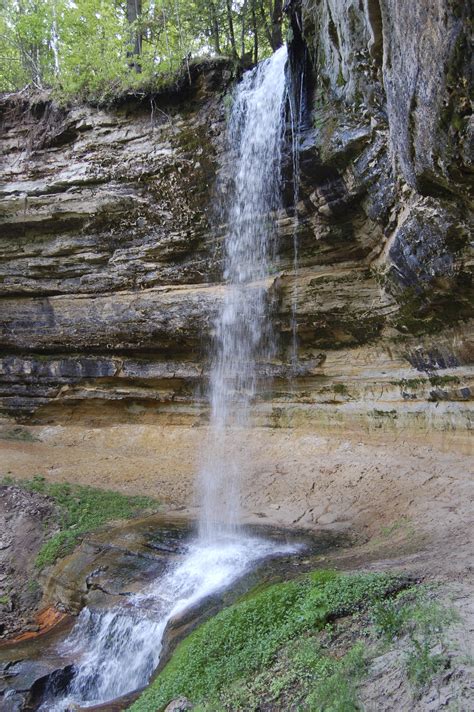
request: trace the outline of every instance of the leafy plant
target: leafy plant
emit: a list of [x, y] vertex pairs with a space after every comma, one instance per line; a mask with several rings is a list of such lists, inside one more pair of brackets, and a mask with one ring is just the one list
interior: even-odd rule
[[405, 659], [405, 663], [408, 677], [414, 687], [418, 691], [425, 687], [438, 672], [448, 666], [449, 658], [444, 652], [444, 633], [447, 627], [458, 620], [458, 614], [452, 609], [444, 607], [435, 601], [429, 600], [426, 590], [422, 588], [409, 588], [393, 599], [377, 601], [370, 609], [377, 633], [390, 641], [396, 637], [407, 636], [409, 644]]
[[406, 607], [402, 606], [394, 600], [389, 599], [377, 601], [372, 608], [372, 619], [374, 623], [376, 632], [390, 641], [401, 635], [404, 629], [407, 620], [408, 612]]
[[[195, 631], [179, 645], [170, 661], [145, 693], [131, 708], [135, 712], [161, 709], [174, 697], [184, 695], [194, 702], [207, 703], [202, 709], [253, 709], [250, 702], [259, 674], [279, 660], [284, 649], [290, 662], [282, 680], [269, 680], [265, 689], [271, 696], [278, 697], [295, 676], [298, 680], [303, 678], [328, 680], [334, 675], [342, 675], [345, 679], [363, 667], [360, 650], [347, 660], [335, 661], [312, 643], [307, 646], [300, 644], [299, 636], [321, 630], [330, 619], [364, 608], [374, 596], [382, 596], [400, 588], [402, 579], [384, 574], [363, 574], [344, 576], [329, 571], [317, 571], [299, 580], [273, 585], [222, 611]], [[330, 682], [320, 691], [329, 698], [331, 694]], [[353, 693], [348, 682], [345, 700]], [[246, 701], [242, 707], [241, 702], [245, 697]]]
[[442, 652], [434, 652], [434, 647], [432, 642], [426, 638], [411, 637], [412, 646], [406, 656], [406, 668], [409, 679], [417, 691], [423, 689], [431, 681], [434, 676], [449, 665], [449, 658]]

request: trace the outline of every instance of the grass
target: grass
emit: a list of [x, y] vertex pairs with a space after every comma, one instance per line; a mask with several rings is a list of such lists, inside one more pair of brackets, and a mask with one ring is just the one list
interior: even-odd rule
[[58, 510], [57, 520], [47, 523], [60, 529], [44, 542], [36, 558], [36, 566], [40, 569], [52, 564], [58, 559], [70, 553], [85, 534], [98, 528], [110, 521], [130, 518], [142, 511], [157, 508], [158, 502], [150, 497], [136, 496], [128, 496], [117, 492], [85, 486], [62, 483], [48, 483], [44, 477], [36, 476], [31, 480], [16, 481], [11, 478], [3, 478], [2, 484], [14, 484], [26, 490], [42, 494], [53, 500]]
[[262, 709], [284, 710], [293, 709], [303, 712], [355, 712], [361, 709], [358, 699], [358, 689], [370, 669], [370, 661], [381, 654], [380, 645], [392, 647], [397, 640], [398, 657], [416, 696], [427, 687], [435, 676], [449, 665], [449, 658], [444, 652], [443, 637], [446, 627], [456, 620], [456, 614], [432, 600], [430, 590], [418, 585], [406, 588], [407, 580], [398, 576], [380, 573], [344, 575], [328, 571], [317, 571], [292, 581], [257, 588], [198, 628], [179, 644], [171, 659], [144, 693], [130, 708], [131, 712], [161, 712], [172, 699], [185, 695], [194, 705], [195, 712], [257, 712]]
[[[330, 572], [318, 571], [299, 580], [274, 585], [222, 611], [195, 631], [178, 646], [172, 658], [152, 684], [131, 708], [135, 712], [161, 711], [173, 698], [184, 695], [195, 703], [201, 703], [201, 710], [252, 710], [251, 697], [258, 699], [261, 682], [273, 698], [306, 676], [311, 681], [312, 693], [335, 699], [338, 695], [346, 700], [323, 709], [348, 710], [357, 708], [343, 705], [353, 696], [355, 670], [361, 670], [361, 651], [349, 653], [337, 661], [321, 651], [313, 641], [313, 650], [305, 649], [299, 638], [319, 631], [334, 618], [352, 613], [366, 606], [369, 602], [389, 594], [403, 585], [398, 577], [385, 574], [364, 574], [345, 576]], [[265, 675], [283, 657], [290, 661], [283, 677], [270, 674], [268, 681]], [[317, 702], [310, 699], [305, 709], [318, 710]]]

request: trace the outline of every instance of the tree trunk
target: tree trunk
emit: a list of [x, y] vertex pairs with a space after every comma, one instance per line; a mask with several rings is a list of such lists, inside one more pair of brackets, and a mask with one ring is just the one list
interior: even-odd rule
[[218, 18], [215, 4], [211, 1], [209, 2], [210, 16], [210, 26], [212, 41], [216, 54], [219, 55], [221, 54], [220, 39], [219, 26], [219, 22]]
[[259, 7], [262, 24], [263, 24], [268, 41], [272, 48], [272, 36], [271, 29], [269, 25], [264, 4], [264, 0], [259, 0]]
[[[244, 60], [245, 52], [245, 34], [246, 30], [247, 8], [247, 0], [244, 0], [241, 11], [241, 56]], [[250, 53], [251, 58], [252, 53]]]
[[[126, 55], [130, 57], [138, 57], [141, 55], [142, 47], [142, 37], [141, 33], [135, 26], [132, 30], [130, 38], [130, 44], [132, 48]], [[127, 0], [127, 19], [129, 24], [133, 25], [141, 15], [142, 9], [142, 0]], [[141, 72], [141, 67], [138, 61], [131, 61], [129, 66], [137, 72]]]
[[282, 30], [282, 22], [283, 18], [282, 7], [282, 0], [274, 0], [274, 1], [271, 19], [272, 23], [272, 28], [271, 32], [272, 36], [272, 49], [275, 51], [283, 45]]
[[232, 51], [232, 55], [234, 59], [238, 59], [238, 52], [237, 54], [235, 35], [233, 22], [232, 11], [232, 0], [226, 0], [227, 17], [229, 30], [229, 37]]
[[256, 0], [252, 0], [251, 14], [252, 20], [252, 27], [254, 43], [254, 63], [257, 64], [258, 62], [258, 31], [256, 11]]

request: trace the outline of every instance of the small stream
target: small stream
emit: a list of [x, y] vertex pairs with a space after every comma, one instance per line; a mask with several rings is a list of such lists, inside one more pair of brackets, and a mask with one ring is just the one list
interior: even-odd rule
[[74, 657], [75, 661], [73, 678], [65, 691], [63, 681], [57, 686], [53, 680], [47, 688], [39, 711], [44, 712], [66, 712], [73, 704], [88, 708], [113, 699], [146, 685], [160, 660], [164, 632], [170, 621], [207, 598], [227, 588], [251, 569], [258, 562], [270, 557], [293, 553], [299, 548], [296, 544], [281, 544], [255, 537], [230, 536], [217, 543], [194, 541], [188, 545], [181, 560], [171, 562], [164, 575], [142, 592], [126, 599], [122, 605], [106, 610], [83, 609], [71, 633], [57, 650], [66, 659]]

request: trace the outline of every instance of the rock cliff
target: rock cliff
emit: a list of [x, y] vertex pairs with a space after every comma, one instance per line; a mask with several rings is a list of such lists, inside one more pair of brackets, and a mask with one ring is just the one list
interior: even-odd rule
[[[288, 154], [285, 210], [278, 217], [280, 240], [268, 287], [280, 349], [272, 363], [261, 364], [262, 385], [255, 418], [258, 425], [281, 427], [309, 426], [399, 430], [408, 427], [424, 432], [468, 429], [472, 381], [472, 289], [469, 247], [473, 123], [469, 101], [468, 3], [453, 0], [407, 3], [388, 0], [292, 0], [286, 5], [290, 17], [293, 66], [305, 67], [303, 121], [299, 142], [300, 176], [297, 205]], [[232, 76], [227, 61], [213, 60], [192, 65], [192, 83], [169, 87], [152, 96], [123, 96], [108, 107], [81, 106], [59, 107], [50, 96], [9, 95], [1, 98], [0, 273], [0, 402], [4, 413], [31, 424], [94, 421], [195, 425], [205, 421], [206, 357], [215, 311], [225, 289], [220, 270], [220, 246], [225, 226], [218, 226], [212, 213], [216, 174], [226, 175], [224, 133]], [[293, 311], [298, 329], [298, 367], [290, 365]], [[298, 244], [298, 268], [292, 264], [295, 230]]]

